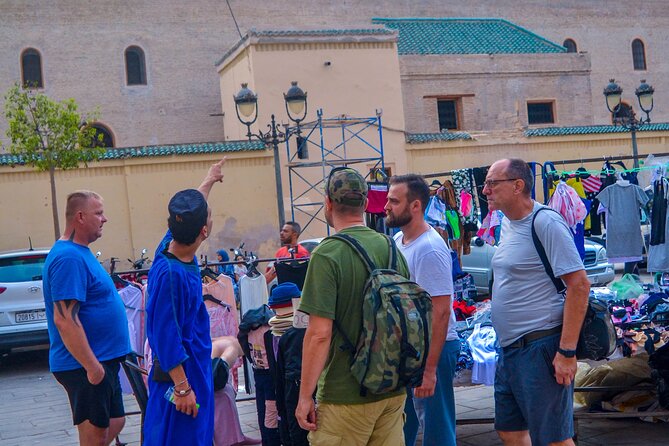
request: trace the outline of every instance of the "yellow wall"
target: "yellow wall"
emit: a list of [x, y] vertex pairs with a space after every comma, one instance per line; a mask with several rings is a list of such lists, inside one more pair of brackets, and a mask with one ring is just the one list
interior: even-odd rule
[[[486, 166], [501, 158], [514, 157], [537, 162], [602, 158], [601, 162], [591, 163], [585, 167], [600, 169], [605, 157], [627, 156], [632, 154], [630, 133], [618, 133], [616, 134], [575, 135], [556, 137], [536, 137], [528, 138], [517, 135], [500, 136], [478, 135], [474, 141], [456, 141], [419, 144], [407, 144], [408, 170], [416, 173], [427, 174], [471, 167]], [[669, 152], [669, 132], [637, 132], [639, 156], [644, 157], [648, 154]], [[555, 163], [558, 170], [574, 170], [582, 163], [563, 165]], [[631, 168], [633, 163], [630, 159], [623, 162]]]
[[[243, 138], [246, 128], [238, 122], [232, 97], [239, 91], [241, 82], [246, 82], [258, 96], [258, 118], [251, 130], [266, 132], [273, 113], [278, 123], [294, 124], [288, 120], [283, 96], [294, 80], [307, 93], [308, 111], [305, 124], [317, 120], [317, 110], [322, 109], [324, 119], [336, 118], [343, 115], [354, 118], [374, 117], [380, 110], [383, 127], [383, 145], [385, 164], [395, 173], [406, 173], [406, 159], [403, 110], [399, 60], [394, 36], [385, 36], [374, 41], [348, 41], [344, 38], [332, 37], [332, 41], [321, 39], [310, 41], [308, 35], [274, 42], [271, 38], [251, 36], [248, 41], [219, 65], [221, 96], [226, 134], [226, 138], [235, 139]], [[349, 126], [350, 132], [360, 132], [360, 140], [347, 133], [349, 140], [345, 143], [346, 159], [380, 157], [363, 140], [378, 149], [381, 145], [377, 127]], [[310, 186], [323, 178], [322, 165], [295, 170], [299, 175], [293, 175], [293, 193], [295, 197], [305, 192], [299, 202], [322, 203], [322, 185], [310, 190]], [[291, 220], [289, 171], [286, 145], [281, 143], [279, 149], [286, 219]], [[336, 152], [343, 157], [342, 131], [340, 127], [323, 130], [323, 146], [329, 150], [340, 145]], [[302, 239], [325, 236], [325, 223], [315, 222], [305, 229]], [[321, 160], [320, 147], [309, 143], [309, 162]], [[374, 162], [364, 162], [351, 165], [365, 176]], [[304, 226], [310, 218], [298, 211], [294, 218]], [[321, 143], [318, 128], [309, 137], [310, 142]], [[291, 154], [295, 154], [296, 144], [294, 137], [291, 142]], [[307, 124], [302, 134], [307, 137], [311, 127]]]
[[[100, 193], [104, 198], [106, 215], [109, 220], [104, 229], [102, 238], [90, 246], [92, 250], [102, 252], [101, 259], [138, 257], [142, 248], [147, 248], [151, 258], [157, 244], [166, 230], [167, 204], [172, 195], [180, 189], [197, 188], [211, 164], [221, 158], [219, 154], [200, 155], [159, 157], [104, 161], [90, 164], [88, 168], [56, 172], [56, 181], [61, 229], [64, 229], [64, 208], [67, 194], [78, 189], [89, 189]], [[212, 235], [202, 246], [199, 252], [214, 260], [215, 251], [238, 246], [244, 240], [246, 249], [257, 251], [262, 255], [271, 255], [278, 246], [278, 223], [271, 151], [228, 153], [224, 183], [214, 185], [209, 202], [212, 209], [213, 225]], [[0, 228], [0, 250], [26, 249], [29, 235], [35, 247], [47, 247], [53, 243], [53, 227], [48, 173], [36, 172], [27, 167], [5, 167], [0, 167]], [[118, 267], [128, 267], [127, 263]]]

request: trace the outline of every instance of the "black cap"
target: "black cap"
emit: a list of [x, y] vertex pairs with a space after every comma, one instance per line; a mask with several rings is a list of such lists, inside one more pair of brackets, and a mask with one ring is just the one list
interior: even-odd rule
[[183, 230], [187, 231], [201, 228], [207, 223], [208, 209], [208, 205], [202, 193], [194, 189], [187, 189], [176, 193], [171, 199], [168, 205], [169, 217], [169, 221], [172, 232]]

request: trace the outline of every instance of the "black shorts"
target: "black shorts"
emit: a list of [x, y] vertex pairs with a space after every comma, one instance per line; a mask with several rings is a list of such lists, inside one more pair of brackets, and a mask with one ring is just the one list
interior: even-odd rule
[[85, 369], [81, 368], [67, 371], [53, 373], [56, 379], [65, 389], [68, 395], [72, 411], [74, 425], [78, 425], [87, 420], [93, 425], [100, 428], [109, 428], [109, 419], [124, 417], [125, 414], [119, 377], [120, 362], [124, 357], [101, 362], [105, 370], [105, 376], [99, 384], [93, 385], [89, 383]]

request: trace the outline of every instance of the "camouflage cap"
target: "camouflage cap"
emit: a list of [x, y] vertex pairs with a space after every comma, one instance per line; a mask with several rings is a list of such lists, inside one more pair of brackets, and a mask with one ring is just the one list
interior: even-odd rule
[[332, 170], [328, 178], [327, 185], [327, 196], [334, 202], [355, 207], [360, 207], [364, 204], [368, 191], [368, 187], [364, 178], [355, 170], [351, 168], [337, 168]]

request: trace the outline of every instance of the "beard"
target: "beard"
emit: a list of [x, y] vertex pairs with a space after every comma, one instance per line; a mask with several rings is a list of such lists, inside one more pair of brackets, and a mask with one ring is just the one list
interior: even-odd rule
[[390, 214], [386, 216], [385, 220], [386, 226], [393, 228], [402, 227], [410, 223], [412, 218], [408, 208], [405, 208], [401, 213], [397, 214]]

